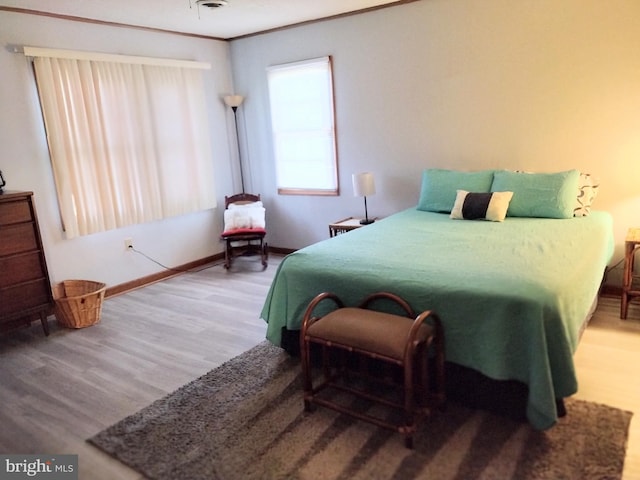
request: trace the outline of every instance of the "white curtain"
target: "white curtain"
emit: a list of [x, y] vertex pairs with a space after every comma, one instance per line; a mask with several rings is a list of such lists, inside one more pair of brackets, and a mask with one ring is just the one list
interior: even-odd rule
[[48, 139], [56, 187], [66, 235], [70, 238], [216, 207], [211, 153], [202, 74], [199, 69], [170, 66], [38, 56], [34, 60], [38, 88]]

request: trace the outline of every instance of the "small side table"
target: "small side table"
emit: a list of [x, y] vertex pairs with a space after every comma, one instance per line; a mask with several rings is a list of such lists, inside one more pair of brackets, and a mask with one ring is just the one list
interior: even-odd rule
[[[348, 218], [329, 224], [329, 228], [330, 238], [364, 226], [360, 222], [363, 218], [349, 217]], [[376, 221], [376, 218], [371, 219]]]
[[622, 293], [620, 319], [626, 319], [628, 311], [628, 303], [635, 297], [640, 296], [640, 284], [634, 281], [634, 263], [636, 250], [640, 249], [640, 228], [630, 228], [625, 239], [625, 254]]

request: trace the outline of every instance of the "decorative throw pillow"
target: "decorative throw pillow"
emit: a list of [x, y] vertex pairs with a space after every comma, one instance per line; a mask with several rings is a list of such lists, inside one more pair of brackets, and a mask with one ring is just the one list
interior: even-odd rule
[[494, 172], [494, 176], [491, 191], [513, 191], [513, 196], [507, 212], [507, 216], [524, 217], [553, 218], [573, 218], [580, 172], [576, 170], [554, 173], [521, 173], [503, 170]]
[[586, 216], [590, 213], [593, 202], [597, 194], [599, 186], [599, 182], [589, 173], [581, 173], [579, 178], [578, 187], [578, 193], [574, 210], [574, 216], [579, 217]]
[[462, 189], [474, 192], [490, 192], [493, 179], [493, 170], [488, 170], [473, 172], [467, 172], [454, 170], [438, 169], [428, 169], [423, 171], [420, 196], [417, 208], [419, 210], [435, 212], [450, 213], [456, 198], [456, 193], [458, 189]]
[[475, 220], [480, 219], [498, 222], [504, 221], [511, 200], [513, 196], [513, 192], [507, 191], [503, 192], [483, 193], [470, 192], [463, 190], [458, 190], [456, 198], [450, 217], [454, 219], [460, 219]]
[[265, 228], [265, 209], [262, 205], [262, 202], [252, 202], [254, 203], [240, 204], [230, 204], [228, 208], [224, 211], [224, 232], [239, 229], [248, 229]]

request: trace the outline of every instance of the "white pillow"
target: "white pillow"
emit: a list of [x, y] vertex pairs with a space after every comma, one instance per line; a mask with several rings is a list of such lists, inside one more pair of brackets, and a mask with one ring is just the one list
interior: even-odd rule
[[224, 231], [227, 231], [239, 229], [248, 229], [265, 228], [265, 208], [261, 206], [256, 206], [244, 207], [242, 208], [229, 208], [224, 211]]
[[243, 203], [233, 203], [229, 204], [227, 208], [230, 209], [239, 209], [248, 208], [259, 207], [263, 207], [263, 205], [262, 201], [255, 201], [257, 202]]
[[250, 222], [250, 228], [265, 228], [265, 208], [261, 206], [256, 206], [247, 209], [249, 214]]

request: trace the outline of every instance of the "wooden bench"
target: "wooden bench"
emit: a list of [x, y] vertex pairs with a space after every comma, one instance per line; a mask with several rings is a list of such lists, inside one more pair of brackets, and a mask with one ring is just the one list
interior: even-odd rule
[[[404, 435], [406, 448], [413, 448], [413, 437], [418, 423], [434, 406], [442, 407], [445, 401], [444, 370], [444, 338], [440, 320], [435, 312], [425, 311], [416, 316], [406, 301], [394, 294], [383, 292], [371, 294], [356, 308], [346, 307], [335, 294], [326, 292], [318, 295], [310, 303], [305, 311], [300, 338], [305, 410], [310, 412], [313, 404], [324, 406], [374, 424], [397, 431]], [[403, 401], [393, 401], [372, 392], [370, 388], [366, 389], [352, 387], [349, 381], [344, 381], [344, 374], [351, 375], [355, 370], [344, 365], [335, 366], [335, 349], [342, 352], [354, 352], [359, 359], [370, 358], [400, 367], [402, 373]], [[392, 424], [388, 419], [359, 411], [320, 393], [327, 388], [333, 388], [400, 410], [402, 419]], [[311, 344], [320, 344], [322, 353], [323, 380], [318, 386], [313, 385], [312, 371]], [[373, 303], [388, 300], [394, 302], [404, 316], [380, 312], [370, 309]], [[336, 308], [323, 316], [314, 316], [314, 312], [320, 303], [330, 299]], [[432, 389], [429, 380], [429, 362], [434, 362], [435, 381]]]

